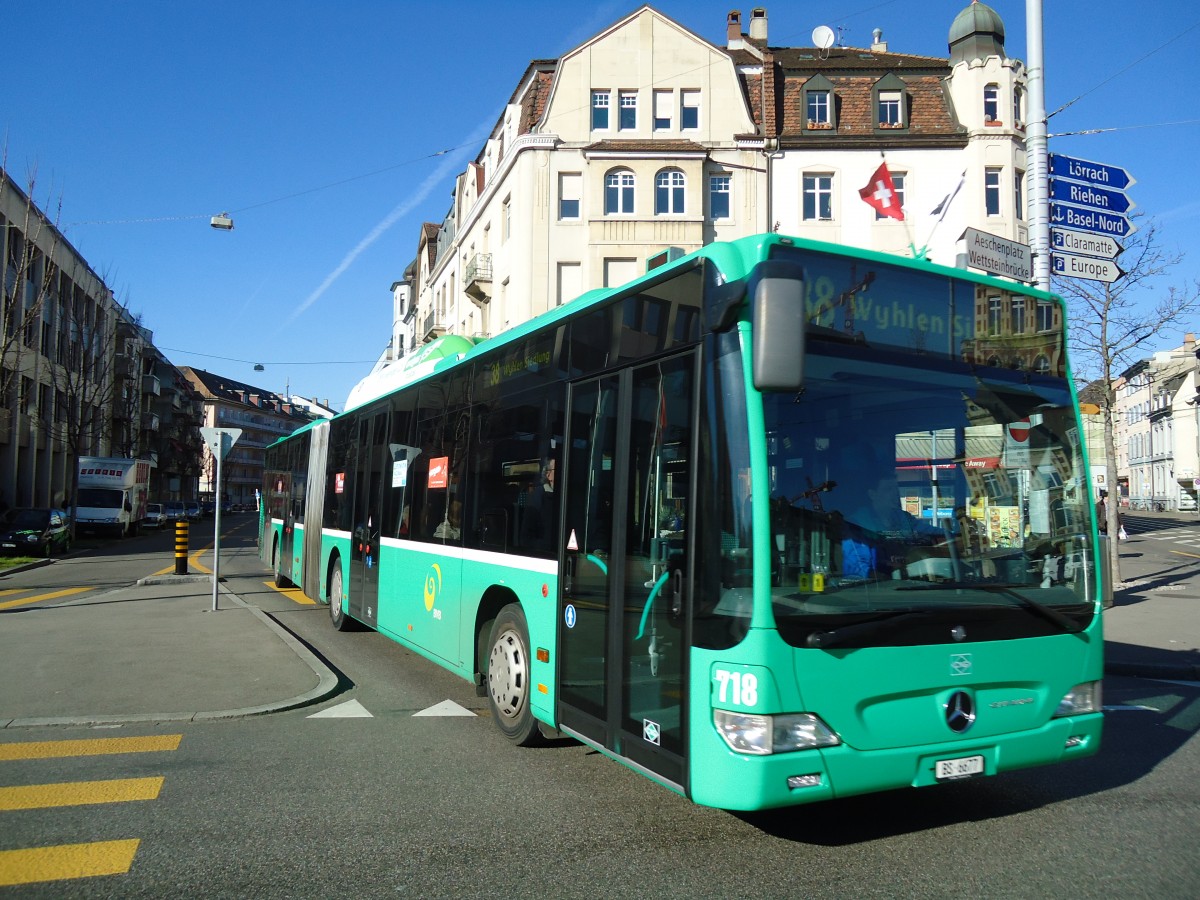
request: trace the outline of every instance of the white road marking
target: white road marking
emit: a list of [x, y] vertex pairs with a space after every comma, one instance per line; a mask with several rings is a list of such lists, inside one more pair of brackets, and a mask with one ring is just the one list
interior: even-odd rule
[[374, 717], [356, 700], [351, 700], [310, 715], [306, 718], [335, 718], [358, 717]]
[[448, 699], [426, 709], [413, 714], [414, 717], [425, 716], [459, 716], [476, 717], [475, 713]]

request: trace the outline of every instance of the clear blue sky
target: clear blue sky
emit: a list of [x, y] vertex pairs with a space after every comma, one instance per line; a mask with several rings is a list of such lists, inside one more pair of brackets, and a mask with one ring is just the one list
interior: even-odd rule
[[[392, 285], [414, 255], [421, 221], [441, 221], [449, 206], [454, 176], [476, 152], [531, 58], [555, 58], [640, 5], [567, 0], [557, 3], [212, 0], [208, 2], [4, 0], [0, 128], [10, 172], [21, 185], [36, 171], [35, 200], [59, 212], [65, 233], [177, 365], [192, 365], [273, 390], [330, 399], [337, 408], [387, 344]], [[1051, 151], [1126, 167], [1139, 182], [1130, 191], [1140, 210], [1160, 223], [1164, 244], [1187, 254], [1168, 280], [1177, 285], [1200, 277], [1200, 196], [1196, 188], [1200, 121], [1191, 72], [1200, 38], [1200, 8], [1183, 0], [1046, 2], [1045, 37], [1048, 110], [1084, 96], [1049, 122], [1050, 134], [1105, 128], [1122, 129], [1104, 134], [1051, 138]], [[878, 26], [892, 51], [945, 57], [949, 27], [966, 0], [860, 0], [754, 3], [664, 0], [654, 6], [708, 40], [724, 44], [728, 10], [766, 7], [772, 45], [809, 46], [815, 25], [843, 26], [846, 46], [868, 46]], [[1008, 55], [1026, 58], [1024, 0], [993, 0], [1006, 25]], [[236, 222], [232, 233], [210, 229], [208, 218], [227, 210]], [[1183, 329], [1144, 344], [1146, 351], [1179, 346]]]

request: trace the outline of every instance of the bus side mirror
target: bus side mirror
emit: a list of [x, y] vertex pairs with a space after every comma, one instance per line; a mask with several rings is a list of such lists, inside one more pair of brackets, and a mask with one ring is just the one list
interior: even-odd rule
[[806, 327], [803, 270], [798, 264], [783, 260], [768, 260], [757, 267], [752, 280], [753, 380], [755, 388], [761, 391], [798, 391], [803, 385]]

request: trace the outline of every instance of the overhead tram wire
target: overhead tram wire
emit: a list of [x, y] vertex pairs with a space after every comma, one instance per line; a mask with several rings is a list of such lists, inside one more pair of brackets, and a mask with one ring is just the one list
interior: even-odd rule
[[[426, 160], [446, 155], [461, 147], [451, 147], [372, 171], [260, 202], [229, 210], [228, 213], [239, 213], [329, 189], [378, 175]], [[91, 220], [64, 223], [63, 227], [91, 225], [105, 225], [136, 224], [181, 221], [211, 218], [211, 212], [202, 214], [192, 214], [112, 220]]]
[[348, 364], [359, 365], [376, 363], [378, 359], [342, 360], [276, 361], [256, 359], [245, 359], [221, 356], [182, 349], [159, 346], [159, 350], [233, 362], [257, 365], [291, 366], [296, 365], [333, 365]]

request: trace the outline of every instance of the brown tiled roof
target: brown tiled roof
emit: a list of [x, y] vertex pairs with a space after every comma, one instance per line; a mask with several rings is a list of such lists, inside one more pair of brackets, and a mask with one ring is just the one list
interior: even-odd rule
[[824, 72], [833, 71], [875, 70], [881, 72], [920, 69], [937, 69], [949, 75], [948, 59], [847, 47], [837, 47], [824, 51], [817, 48], [771, 48], [771, 53], [778, 64], [788, 70], [811, 69]]
[[[536, 73], [532, 83], [522, 99], [521, 114], [518, 130], [518, 134], [526, 134], [531, 132], [536, 124], [542, 119], [555, 77], [555, 71], [549, 71], [541, 70]], [[552, 61], [534, 61], [530, 67], [557, 63]]]

